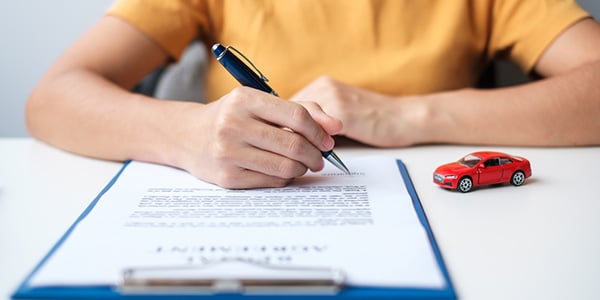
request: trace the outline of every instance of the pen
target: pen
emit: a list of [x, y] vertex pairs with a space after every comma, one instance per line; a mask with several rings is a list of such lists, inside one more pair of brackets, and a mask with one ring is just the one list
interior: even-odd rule
[[[239, 51], [231, 46], [225, 47], [217, 42], [212, 48], [212, 53], [228, 72], [242, 85], [254, 88], [273, 95], [278, 96], [278, 94], [266, 83], [268, 80], [252, 62], [248, 59]], [[346, 174], [350, 174], [349, 170], [334, 152], [332, 150], [328, 151], [322, 151], [322, 155], [324, 158]], [[252, 70], [249, 66], [238, 58], [232, 51], [236, 52], [250, 64], [256, 72]]]

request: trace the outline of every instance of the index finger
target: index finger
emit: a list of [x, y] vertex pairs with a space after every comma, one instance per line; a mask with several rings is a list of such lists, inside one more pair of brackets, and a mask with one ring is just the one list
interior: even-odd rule
[[256, 117], [282, 127], [288, 128], [304, 137], [317, 148], [322, 151], [327, 151], [332, 149], [334, 145], [334, 140], [312, 117], [308, 110], [300, 104], [290, 101], [286, 101], [271, 95], [264, 93], [267, 97], [262, 97], [263, 100], [260, 106], [252, 110]]

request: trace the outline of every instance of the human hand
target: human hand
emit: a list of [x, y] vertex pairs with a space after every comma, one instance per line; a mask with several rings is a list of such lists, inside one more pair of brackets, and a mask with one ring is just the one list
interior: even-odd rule
[[343, 124], [343, 129], [340, 134], [363, 143], [380, 147], [394, 147], [411, 145], [421, 142], [422, 137], [419, 133], [418, 121], [423, 119], [423, 111], [420, 107], [417, 97], [394, 97], [376, 93], [348, 85], [327, 77], [320, 77], [296, 93], [291, 99], [292, 101], [309, 100], [314, 102], [302, 102], [309, 111], [322, 109], [325, 113], [341, 120]]
[[190, 120], [198, 125], [187, 133], [189, 142], [185, 156], [184, 168], [194, 175], [204, 180], [229, 188], [277, 187], [286, 185], [294, 178], [302, 175], [308, 170], [317, 171], [323, 168], [322, 152], [333, 148], [334, 142], [331, 136], [341, 130], [341, 123], [325, 114], [315, 106], [310, 113], [302, 105], [289, 101], [284, 101], [274, 96], [250, 88], [239, 87], [217, 101], [203, 106], [201, 116], [195, 115], [196, 121]]

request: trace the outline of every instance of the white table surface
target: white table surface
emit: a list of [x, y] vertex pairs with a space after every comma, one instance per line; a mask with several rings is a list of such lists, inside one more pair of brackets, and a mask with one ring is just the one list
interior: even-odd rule
[[[600, 148], [522, 148], [455, 146], [428, 146], [399, 149], [375, 149], [351, 145], [336, 147], [336, 153], [342, 157], [373, 154], [391, 156], [404, 160], [426, 213], [460, 299], [600, 299], [600, 194], [598, 188], [600, 181]], [[121, 167], [120, 163], [90, 159], [61, 151], [29, 138], [0, 138], [0, 298], [7, 298]], [[440, 164], [456, 160], [466, 154], [478, 150], [497, 150], [526, 157], [532, 162], [533, 176], [521, 187], [505, 186], [481, 188], [466, 194], [446, 190], [432, 184], [432, 171]]]

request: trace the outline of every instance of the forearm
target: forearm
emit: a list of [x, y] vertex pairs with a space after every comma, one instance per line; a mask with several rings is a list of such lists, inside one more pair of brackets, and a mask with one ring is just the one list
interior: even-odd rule
[[81, 154], [104, 159], [146, 161], [173, 166], [187, 171], [199, 178], [229, 188], [285, 186], [292, 179], [302, 175], [309, 169], [317, 171], [323, 167], [322, 151], [331, 150], [334, 142], [329, 133], [335, 134], [341, 124], [321, 111], [312, 117], [301, 105], [281, 100], [275, 96], [245, 87], [238, 88], [218, 100], [205, 105], [191, 102], [163, 101], [132, 94], [92, 72], [70, 71], [59, 75], [54, 75], [40, 83], [30, 98], [27, 107], [27, 119], [31, 133], [36, 137], [58, 147]]
[[421, 115], [417, 130], [420, 134], [420, 142], [503, 145], [540, 146], [557, 146], [596, 145], [600, 144], [600, 62], [596, 62], [562, 75], [515, 87], [487, 90], [466, 89], [431, 95], [420, 99], [426, 113]]
[[65, 72], [42, 80], [31, 95], [26, 108], [27, 124], [32, 135], [41, 140], [71, 152], [98, 158], [121, 161], [131, 159], [150, 161], [172, 165], [180, 165], [176, 160], [177, 154], [170, 141], [178, 132], [176, 121], [183, 111], [189, 111], [188, 107], [196, 104], [157, 100], [140, 95], [133, 94], [94, 73], [79, 69]]

